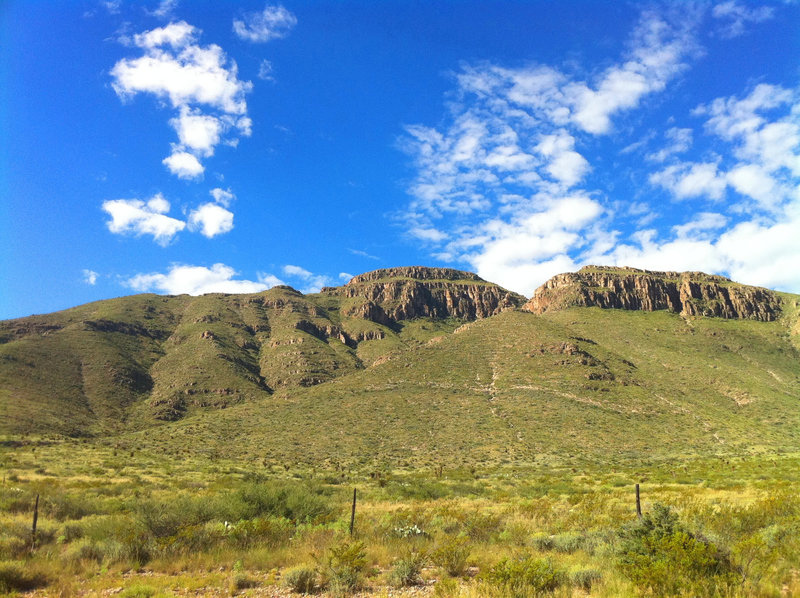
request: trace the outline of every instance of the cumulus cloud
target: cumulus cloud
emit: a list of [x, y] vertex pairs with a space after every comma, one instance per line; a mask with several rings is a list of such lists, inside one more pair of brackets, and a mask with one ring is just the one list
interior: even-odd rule
[[124, 199], [110, 200], [103, 202], [102, 209], [112, 217], [107, 223], [107, 227], [112, 233], [121, 234], [132, 234], [136, 236], [151, 235], [158, 244], [165, 246], [171, 241], [176, 234], [185, 228], [186, 223], [166, 215], [170, 210], [170, 203], [160, 194], [156, 194], [147, 202], [136, 199]]
[[198, 231], [207, 238], [211, 238], [217, 235], [227, 233], [233, 229], [233, 213], [218, 204], [209, 202], [201, 205], [189, 214], [188, 225], [190, 230], [194, 231]]
[[198, 41], [202, 31], [184, 21], [179, 21], [120, 40], [142, 50], [143, 55], [136, 58], [125, 58], [117, 62], [111, 70], [112, 86], [119, 97], [127, 101], [139, 94], [151, 94], [175, 109], [177, 114], [168, 121], [178, 136], [178, 143], [172, 145], [172, 154], [162, 161], [174, 175], [186, 179], [197, 179], [205, 171], [199, 159], [212, 156], [218, 144], [236, 145], [240, 136], [251, 135], [252, 121], [247, 115], [246, 95], [252, 88], [252, 82], [239, 80], [237, 64], [228, 58], [218, 45], [201, 45]]
[[99, 275], [98, 273], [92, 270], [88, 269], [83, 269], [82, 272], [84, 282], [89, 285], [92, 286], [96, 285], [97, 280]]
[[199, 295], [210, 293], [253, 293], [265, 290], [271, 286], [266, 281], [255, 281], [236, 279], [237, 273], [233, 268], [221, 263], [216, 263], [209, 268], [202, 266], [182, 265], [178, 264], [172, 265], [167, 273], [141, 273], [130, 278], [124, 283], [129, 287], [138, 292], [156, 292], [174, 295], [182, 294]]
[[204, 168], [195, 155], [185, 151], [182, 151], [178, 148], [174, 148], [173, 153], [161, 162], [168, 168], [170, 172], [182, 179], [195, 179], [200, 177], [204, 172]]
[[286, 37], [296, 24], [297, 20], [294, 14], [281, 5], [266, 5], [263, 11], [248, 13], [241, 19], [233, 19], [233, 30], [239, 38], [250, 42], [259, 43]]

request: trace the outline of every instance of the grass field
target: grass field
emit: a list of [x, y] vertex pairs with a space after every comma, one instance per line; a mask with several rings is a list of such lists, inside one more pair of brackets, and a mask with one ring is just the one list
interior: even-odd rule
[[[338, 596], [356, 592], [388, 596], [403, 591], [436, 596], [633, 596], [637, 595], [800, 596], [800, 454], [764, 454], [756, 456], [650, 461], [611, 460], [605, 465], [589, 465], [583, 460], [483, 468], [382, 469], [285, 467], [200, 457], [176, 459], [148, 451], [122, 451], [112, 445], [64, 438], [30, 438], [4, 441], [0, 493], [0, 585], [6, 592], [29, 591], [36, 595], [282, 595], [303, 587]], [[650, 520], [662, 532], [670, 514], [679, 519], [663, 536], [631, 548]], [[636, 523], [634, 484], [640, 482], [645, 523]], [[37, 493], [40, 497], [36, 542], [31, 551], [32, 510]], [[354, 537], [348, 533], [353, 488], [358, 490]], [[667, 517], [659, 504], [671, 507]]]

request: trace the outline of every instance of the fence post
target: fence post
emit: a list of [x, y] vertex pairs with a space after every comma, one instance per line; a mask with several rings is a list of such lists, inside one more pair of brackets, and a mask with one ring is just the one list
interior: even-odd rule
[[35, 501], [32, 526], [31, 539], [31, 553], [34, 549], [36, 544], [36, 536], [38, 517], [39, 498], [39, 494], [37, 494]]
[[642, 517], [642, 514], [640, 498], [640, 487], [639, 483], [636, 483], [635, 485], [636, 503], [636, 507], [637, 517], [640, 518]]
[[354, 531], [354, 525], [356, 506], [356, 488], [354, 488], [353, 493], [353, 498], [351, 515], [350, 528], [349, 530], [351, 538]]

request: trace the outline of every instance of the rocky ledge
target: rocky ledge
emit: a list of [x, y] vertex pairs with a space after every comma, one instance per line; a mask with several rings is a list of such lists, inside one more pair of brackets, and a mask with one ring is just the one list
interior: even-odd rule
[[773, 292], [763, 288], [738, 284], [725, 277], [695, 272], [666, 272], [642, 270], [628, 267], [619, 268], [587, 266], [575, 273], [560, 274], [550, 279], [535, 291], [533, 297], [522, 309], [537, 313], [576, 306], [610, 308], [647, 311], [666, 310], [688, 316], [704, 316], [765, 321], [773, 321], [781, 314], [780, 298]]
[[446, 268], [413, 267], [381, 269], [354, 277], [344, 287], [326, 288], [321, 292], [339, 295], [349, 300], [343, 307], [342, 316], [367, 319], [386, 325], [391, 325], [399, 321], [423, 317], [440, 319], [451, 318], [470, 320], [492, 316], [505, 309], [522, 306], [527, 298], [481, 279], [477, 274]]

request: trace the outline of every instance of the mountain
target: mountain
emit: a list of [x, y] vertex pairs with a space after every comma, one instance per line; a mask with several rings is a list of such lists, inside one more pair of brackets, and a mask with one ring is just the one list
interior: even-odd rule
[[576, 455], [598, 460], [613, 455], [627, 458], [737, 452], [797, 446], [800, 441], [800, 297], [747, 286], [711, 275], [594, 267], [552, 278], [529, 301], [473, 274], [447, 269], [414, 267], [380, 270], [355, 277], [348, 284], [305, 296], [286, 286], [251, 295], [160, 296], [142, 295], [97, 302], [61, 312], [0, 322], [0, 429], [6, 433], [35, 432], [108, 437], [121, 446], [142, 446], [168, 454], [192, 451], [274, 461], [401, 461], [417, 463], [501, 463]]
[[51, 314], [0, 322], [0, 394], [6, 407], [0, 417], [2, 430], [47, 430], [73, 434], [96, 434], [182, 418], [197, 408], [224, 408], [237, 403], [263, 398], [279, 389], [317, 385], [364, 368], [388, 352], [412, 346], [440, 332], [451, 331], [465, 321], [490, 316], [506, 308], [523, 305], [525, 298], [471, 274], [445, 269], [413, 267], [380, 270], [356, 277], [344, 286], [305, 296], [290, 287], [280, 286], [261, 293], [238, 295], [212, 294], [197, 297], [141, 295], [98, 302]]

